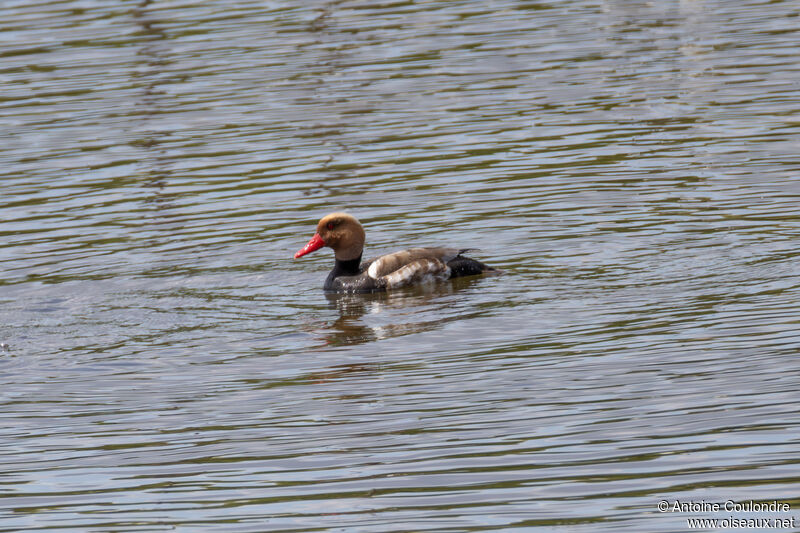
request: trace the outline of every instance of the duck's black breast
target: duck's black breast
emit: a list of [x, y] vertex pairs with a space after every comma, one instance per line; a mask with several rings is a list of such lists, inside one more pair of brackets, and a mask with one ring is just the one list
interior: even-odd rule
[[329, 273], [324, 285], [324, 290], [334, 292], [375, 292], [385, 290], [385, 286], [378, 281], [367, 274], [367, 270], [372, 261], [361, 263], [361, 256], [356, 259], [343, 261], [343, 260], [336, 259], [333, 270]]

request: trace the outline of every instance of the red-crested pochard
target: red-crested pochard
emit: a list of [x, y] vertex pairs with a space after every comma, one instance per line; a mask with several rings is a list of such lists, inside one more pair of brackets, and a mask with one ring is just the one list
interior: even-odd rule
[[408, 286], [413, 284], [492, 272], [497, 270], [476, 260], [460, 255], [470, 249], [446, 248], [413, 248], [396, 252], [361, 262], [366, 233], [359, 221], [351, 215], [339, 212], [327, 215], [318, 222], [316, 233], [307, 244], [293, 256], [298, 258], [325, 246], [332, 248], [335, 255], [335, 265], [326, 280], [323, 288], [327, 291], [340, 292], [376, 292]]

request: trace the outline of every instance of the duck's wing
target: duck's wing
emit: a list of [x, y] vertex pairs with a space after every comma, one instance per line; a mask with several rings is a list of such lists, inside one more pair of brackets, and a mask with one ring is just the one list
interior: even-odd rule
[[394, 289], [420, 283], [430, 282], [449, 279], [451, 274], [451, 270], [445, 262], [435, 258], [421, 258], [412, 261], [385, 275], [375, 278], [375, 282], [379, 285], [390, 289]]
[[412, 248], [380, 256], [370, 261], [366, 270], [369, 276], [375, 279], [391, 274], [406, 266], [410, 266], [416, 262], [424, 259], [427, 260], [438, 261], [446, 266], [447, 263], [458, 256], [463, 250], [456, 248]]

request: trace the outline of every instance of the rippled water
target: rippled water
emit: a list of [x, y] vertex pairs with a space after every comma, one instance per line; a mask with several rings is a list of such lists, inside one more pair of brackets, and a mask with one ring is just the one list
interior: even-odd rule
[[[499, 2], [103, 2], [4, 2], [0, 8], [0, 178], [2, 197], [0, 240], [0, 531], [471, 530], [686, 531], [686, 517], [730, 514], [657, 512], [657, 501], [777, 500], [791, 503], [793, 512], [736, 515], [800, 519], [798, 382], [800, 139], [800, 8], [795, 2], [638, 1]], [[369, 255], [414, 245], [480, 247], [475, 256], [506, 271], [502, 276], [468, 279], [385, 295], [328, 297], [320, 289], [333, 258], [328, 250], [292, 261], [322, 215], [344, 208], [366, 225]]]

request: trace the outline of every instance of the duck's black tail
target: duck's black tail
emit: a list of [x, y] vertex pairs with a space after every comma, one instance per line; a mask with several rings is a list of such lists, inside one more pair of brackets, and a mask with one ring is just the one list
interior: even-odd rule
[[464, 249], [459, 251], [459, 255], [452, 259], [447, 264], [451, 271], [451, 278], [475, 275], [481, 274], [485, 272], [499, 272], [498, 270], [472, 258], [467, 257], [460, 255], [463, 253], [475, 249]]

